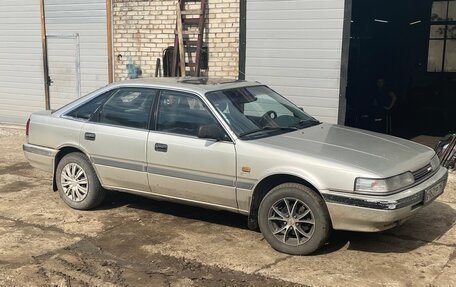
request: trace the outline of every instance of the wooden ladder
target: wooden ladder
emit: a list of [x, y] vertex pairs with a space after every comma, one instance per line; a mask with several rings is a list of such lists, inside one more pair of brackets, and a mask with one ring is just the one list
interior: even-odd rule
[[[202, 52], [205, 17], [206, 0], [178, 0], [176, 18], [177, 18], [176, 25], [173, 57], [171, 75], [176, 77], [189, 75], [199, 77], [201, 73], [201, 56]], [[200, 9], [185, 9], [185, 3], [191, 3], [196, 4], [200, 3]], [[185, 53], [187, 53], [189, 62], [185, 62]], [[196, 57], [190, 57], [193, 52]], [[189, 70], [187, 74], [187, 66]]]

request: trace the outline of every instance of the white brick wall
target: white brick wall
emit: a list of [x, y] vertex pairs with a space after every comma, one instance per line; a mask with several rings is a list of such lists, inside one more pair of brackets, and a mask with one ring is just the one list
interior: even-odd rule
[[[139, 0], [113, 0], [113, 39], [115, 80], [121, 80], [127, 78], [126, 65], [130, 56], [134, 64], [141, 68], [143, 77], [154, 77], [157, 57], [162, 59], [163, 50], [169, 46], [174, 46], [174, 33], [176, 22], [176, 9], [177, 1]], [[212, 77], [237, 78], [238, 74], [239, 30], [239, 0], [207, 0], [205, 33], [204, 40], [209, 50], [209, 68], [205, 75]], [[120, 54], [121, 58], [116, 57]]]

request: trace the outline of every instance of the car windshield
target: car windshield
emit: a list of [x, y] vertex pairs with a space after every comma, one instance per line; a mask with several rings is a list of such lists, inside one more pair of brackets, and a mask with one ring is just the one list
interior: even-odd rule
[[318, 121], [304, 112], [298, 107], [266, 86], [252, 86], [211, 92], [206, 94], [208, 99], [240, 139], [251, 139], [269, 136], [305, 128], [319, 124]]

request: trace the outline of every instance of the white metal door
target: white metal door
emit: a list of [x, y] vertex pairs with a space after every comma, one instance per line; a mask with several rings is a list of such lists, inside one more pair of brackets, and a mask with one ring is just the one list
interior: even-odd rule
[[46, 31], [48, 38], [48, 52], [49, 74], [53, 82], [50, 88], [50, 96], [51, 108], [62, 105], [108, 84], [108, 58], [106, 6], [106, 0], [45, 0]]
[[332, 123], [337, 123], [338, 115], [340, 79], [343, 25], [344, 15], [344, 0], [247, 0], [246, 45], [246, 79], [259, 81], [270, 86], [320, 120]]
[[81, 86], [80, 73], [80, 62], [79, 35], [76, 33], [63, 33], [61, 34], [47, 34], [48, 66], [48, 71], [51, 84], [49, 89], [50, 93], [50, 105], [51, 109], [57, 109], [81, 96], [80, 90]]
[[44, 81], [42, 59], [41, 34], [40, 25], [40, 8], [39, 1], [35, 0], [22, 0], [8, 1], [2, 0], [0, 3], [0, 122], [7, 122], [20, 124], [24, 124], [30, 113], [45, 109], [44, 88]]

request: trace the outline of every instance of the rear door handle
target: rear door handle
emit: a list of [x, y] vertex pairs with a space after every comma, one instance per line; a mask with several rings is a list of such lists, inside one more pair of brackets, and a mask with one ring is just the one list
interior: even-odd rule
[[165, 144], [160, 143], [156, 143], [155, 146], [155, 151], [160, 152], [167, 152], [168, 146]]
[[84, 136], [85, 140], [95, 141], [96, 137], [95, 133], [86, 132]]

